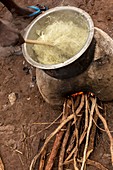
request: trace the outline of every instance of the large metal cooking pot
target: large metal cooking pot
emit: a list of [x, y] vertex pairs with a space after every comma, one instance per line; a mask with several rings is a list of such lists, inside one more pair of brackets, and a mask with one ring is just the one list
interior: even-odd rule
[[83, 23], [87, 24], [88, 30], [88, 37], [86, 42], [82, 49], [75, 55], [63, 63], [55, 64], [51, 65], [47, 65], [39, 63], [35, 61], [35, 54], [32, 49], [33, 45], [24, 43], [22, 48], [24, 56], [29, 63], [35, 67], [43, 70], [48, 74], [56, 78], [63, 79], [71, 77], [82, 73], [83, 71], [87, 69], [87, 68], [90, 64], [92, 60], [94, 49], [95, 43], [93, 39], [94, 31], [94, 27], [93, 22], [91, 18], [88, 13], [87, 13], [81, 9], [75, 7], [69, 6], [63, 6], [61, 7], [56, 7], [52, 9], [49, 10], [43, 14], [42, 14], [34, 19], [28, 27], [26, 32], [24, 36], [25, 39], [37, 39], [36, 31], [37, 29], [42, 30], [48, 26], [48, 23], [51, 24], [56, 20], [70, 21], [70, 20], [79, 25], [82, 26]]

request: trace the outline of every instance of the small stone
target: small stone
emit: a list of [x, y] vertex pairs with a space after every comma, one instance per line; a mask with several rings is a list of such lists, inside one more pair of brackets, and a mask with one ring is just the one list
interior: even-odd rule
[[25, 65], [25, 59], [23, 62], [23, 65]]
[[8, 97], [10, 103], [12, 106], [15, 102], [17, 98], [15, 93], [13, 92], [9, 94]]
[[30, 88], [34, 88], [35, 84], [34, 86], [34, 83], [31, 82], [30, 84]]
[[28, 102], [31, 98], [29, 97], [27, 98]]

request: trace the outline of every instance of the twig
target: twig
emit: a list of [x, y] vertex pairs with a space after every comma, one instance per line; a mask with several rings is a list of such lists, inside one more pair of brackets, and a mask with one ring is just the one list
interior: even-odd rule
[[[71, 98], [72, 102], [72, 112], [74, 115], [74, 120], [73, 124], [77, 124], [76, 123], [76, 119], [75, 112], [75, 108], [76, 110], [80, 100], [80, 95], [78, 95], [76, 99], [75, 104], [74, 103], [73, 98]], [[70, 139], [68, 147], [66, 152], [69, 153], [70, 153], [73, 147], [74, 147], [74, 143], [76, 139], [75, 136], [76, 138], [76, 134], [75, 130], [73, 130], [73, 134], [71, 135], [71, 139]], [[76, 126], [77, 125], [75, 125], [75, 126]]]
[[[104, 170], [108, 170], [108, 169], [98, 162], [97, 162], [93, 160], [87, 159], [86, 162], [86, 164], [96, 167], [96, 169]], [[77, 159], [78, 162], [82, 163], [82, 160]]]
[[77, 157], [78, 147], [79, 142], [78, 135], [78, 129], [77, 128], [75, 129], [76, 133], [76, 144], [75, 148], [76, 152], [74, 154], [74, 169], [77, 170], [78, 170], [76, 158]]
[[69, 162], [69, 160], [76, 151], [77, 148], [75, 146], [73, 149], [64, 162], [65, 165], [68, 160]]
[[22, 159], [20, 154], [19, 153], [17, 154], [22, 165], [23, 167], [24, 165], [24, 163]]
[[29, 137], [29, 138], [33, 137], [38, 134], [44, 131], [45, 130], [49, 129], [62, 115], [62, 112], [52, 123], [43, 129], [37, 132], [38, 133]]
[[[88, 158], [92, 152], [94, 148], [94, 143], [96, 131], [96, 127], [94, 123], [92, 126], [92, 127], [90, 135], [89, 143], [87, 151], [87, 160]], [[92, 118], [96, 123], [98, 119], [98, 115], [96, 113], [94, 116], [94, 119]]]
[[89, 121], [88, 117], [88, 113], [89, 105], [87, 95], [85, 95], [85, 126], [84, 130], [81, 135], [79, 141], [79, 146], [80, 146], [84, 139], [87, 132], [88, 124], [88, 119]]
[[66, 147], [70, 133], [70, 129], [71, 123], [70, 121], [68, 124], [67, 130], [65, 134], [61, 148], [60, 154], [59, 157], [59, 161], [58, 170], [63, 170], [63, 163], [65, 152]]
[[105, 129], [103, 129], [97, 125], [97, 124], [93, 118], [93, 121], [96, 127], [101, 130], [101, 131], [106, 132]]
[[[53, 122], [35, 122], [31, 124], [35, 125], [37, 124], [38, 125], [48, 125], [49, 123], [49, 125], [53, 123]], [[54, 125], [55, 124], [59, 124], [61, 122], [54, 122]]]
[[105, 119], [100, 113], [97, 105], [95, 107], [96, 113], [99, 117], [103, 123], [105, 130], [109, 138], [110, 142], [110, 147], [111, 157], [112, 167], [113, 165], [113, 138], [108, 127], [107, 123]]
[[85, 95], [85, 131], [87, 129], [88, 125], [88, 111], [89, 105], [87, 95]]
[[45, 161], [46, 153], [46, 149], [45, 149], [42, 154], [40, 159], [39, 170], [44, 170]]
[[[87, 159], [86, 162], [86, 164], [96, 167], [96, 169], [103, 170], [108, 170], [108, 169], [98, 162], [97, 162], [93, 160]], [[74, 160], [72, 159], [63, 164], [66, 165], [72, 163], [73, 163]], [[82, 159], [80, 160], [81, 159], [77, 159], [77, 162], [82, 163]]]
[[76, 136], [75, 134], [76, 140], [76, 142], [74, 156], [74, 169], [77, 170], [78, 170], [77, 163], [77, 156], [79, 148], [79, 136], [78, 132], [79, 132], [81, 120], [82, 116], [80, 117], [79, 118], [75, 125], [75, 132]]
[[76, 127], [76, 125], [77, 117], [76, 117], [74, 104], [73, 98], [71, 96], [72, 106], [72, 112], [74, 116], [74, 121]]
[[4, 165], [1, 158], [0, 159], [0, 170], [4, 170]]
[[84, 105], [84, 94], [82, 94], [80, 105], [78, 107], [75, 112], [77, 116], [79, 114], [82, 109]]
[[[65, 164], [72, 156], [72, 155], [78, 151], [78, 147], [76, 145], [73, 149], [64, 162]], [[75, 140], [77, 136], [78, 135], [76, 129], [75, 130]]]
[[[76, 109], [75, 114], [78, 115], [82, 109], [84, 105], [84, 94], [82, 94], [81, 101], [79, 107]], [[64, 163], [70, 159], [74, 153], [75, 151], [76, 153], [77, 149], [75, 146], [73, 149], [64, 162]], [[74, 114], [73, 113], [73, 115], [74, 115]], [[73, 117], [74, 119], [74, 116]], [[75, 135], [76, 135], [76, 134], [75, 133]]]
[[[68, 160], [63, 163], [63, 165], [67, 165], [74, 162], [74, 161], [73, 157], [72, 159]], [[77, 159], [77, 161], [78, 161], [78, 160]]]
[[73, 131], [73, 134], [71, 136], [68, 147], [66, 151], [68, 154], [70, 153], [74, 146], [75, 138], [76, 140], [75, 135], [75, 131]]
[[[93, 121], [96, 127], [101, 130], [101, 131], [106, 132], [106, 130], [98, 126], [94, 119], [93, 120]], [[109, 131], [112, 133], [113, 133], [113, 131]]]
[[18, 153], [22, 155], [24, 154], [20, 151], [16, 149], [16, 150], [14, 151]]
[[33, 170], [34, 164], [35, 166], [36, 161], [45, 148], [49, 142], [60, 130], [65, 124], [74, 118], [74, 117], [75, 116], [72, 115], [68, 116], [66, 120], [65, 120], [59, 125], [57, 129], [56, 129], [49, 135], [45, 141], [45, 142], [41, 150], [40, 151], [33, 159], [30, 166], [30, 170]]
[[[43, 151], [49, 142], [61, 129], [64, 125], [74, 118], [74, 115], [73, 114], [69, 116], [68, 115], [67, 119], [66, 119], [59, 125], [57, 129], [56, 129], [49, 135], [45, 141], [45, 142], [42, 148], [39, 153], [35, 155], [35, 156], [32, 160], [30, 166], [30, 170], [33, 170], [35, 164], [37, 159], [38, 159], [40, 155]], [[81, 100], [81, 102], [79, 106], [76, 111], [76, 115], [77, 114], [80, 112], [84, 105], [84, 95], [82, 95]]]
[[74, 105], [75, 109], [76, 110], [80, 102], [81, 96], [82, 95], [78, 95], [75, 100], [75, 107]]
[[45, 168], [45, 170], [51, 170], [53, 166], [55, 158], [57, 154], [59, 147], [61, 143], [61, 140], [63, 136], [64, 132], [63, 131], [59, 131], [59, 132], [56, 136], [56, 138], [52, 149], [51, 153], [49, 157], [49, 159]]
[[[78, 139], [78, 134], [77, 121], [77, 117], [76, 113], [74, 109], [75, 109], [74, 106], [73, 97], [72, 99], [72, 112], [74, 115], [75, 131], [76, 136], [75, 134], [76, 140], [76, 144], [75, 149], [76, 147], [76, 152], [74, 154], [74, 169], [77, 170], [78, 170], [77, 165], [76, 159], [78, 150], [78, 142], [79, 144]], [[75, 113], [74, 114], [74, 112], [75, 112]], [[79, 120], [79, 122], [80, 122], [80, 121]]]
[[85, 163], [87, 158], [86, 154], [87, 152], [88, 145], [90, 132], [92, 125], [92, 119], [94, 112], [94, 110], [96, 102], [96, 98], [94, 99], [92, 99], [92, 105], [90, 115], [89, 124], [86, 137], [86, 142], [83, 156], [83, 160], [81, 168], [81, 170], [84, 170]]
[[[16, 149], [17, 150], [14, 150], [17, 154], [22, 165], [23, 167], [24, 165], [24, 163], [21, 157], [21, 155], [22, 155], [24, 154], [20, 151]], [[1, 169], [0, 168], [0, 170], [1, 170]]]
[[[57, 154], [59, 147], [60, 146], [62, 137], [63, 137], [64, 131], [59, 131], [57, 135], [56, 134], [56, 138], [53, 145], [51, 153], [48, 160], [47, 164], [45, 168], [45, 170], [51, 170], [53, 166], [55, 158]], [[69, 113], [69, 108], [67, 107], [68, 103], [68, 101], [67, 99], [64, 103], [63, 112], [62, 121], [66, 119]]]

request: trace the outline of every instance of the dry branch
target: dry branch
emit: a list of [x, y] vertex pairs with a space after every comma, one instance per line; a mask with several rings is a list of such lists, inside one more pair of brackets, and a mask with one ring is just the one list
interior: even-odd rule
[[97, 104], [96, 103], [95, 111], [96, 109], [96, 113], [99, 117], [103, 123], [105, 130], [109, 138], [110, 142], [110, 147], [111, 157], [112, 167], [113, 165], [113, 138], [111, 134], [106, 121], [104, 117], [100, 114]]
[[[108, 170], [108, 169], [98, 162], [97, 162], [93, 160], [87, 159], [86, 162], [86, 164], [96, 167], [96, 169], [103, 170]], [[77, 159], [78, 162], [82, 163], [82, 160]]]
[[[46, 127], [43, 129], [39, 131], [38, 131], [36, 135], [44, 131], [45, 130], [49, 129], [52, 125], [56, 123], [56, 121], [62, 116], [62, 112], [57, 118]], [[33, 134], [31, 137], [30, 135], [30, 138], [34, 136]], [[33, 124], [35, 124], [34, 122]]]
[[[64, 134], [65, 132], [65, 134], [60, 152], [59, 159], [58, 170], [63, 170], [63, 166], [72, 162], [75, 170], [79, 170], [77, 166], [77, 163], [82, 163], [81, 168], [81, 170], [85, 170], [86, 168], [86, 164], [93, 166], [94, 166], [98, 169], [103, 170], [109, 170], [99, 163], [88, 159], [90, 155], [94, 148], [94, 142], [96, 130], [96, 126], [95, 125], [99, 116], [104, 125], [105, 130], [109, 137], [110, 141], [110, 146], [112, 161], [112, 165], [113, 163], [113, 139], [111, 134], [108, 128], [106, 121], [102, 116], [99, 111], [96, 101], [96, 98], [92, 97], [87, 94], [86, 95], [82, 94], [81, 96], [74, 98], [69, 99], [65, 101], [63, 108], [62, 120], [60, 124], [47, 138], [43, 146], [40, 151], [33, 159], [30, 166], [30, 170], [33, 170], [36, 162], [39, 157], [44, 151], [51, 139], [56, 135], [56, 138], [46, 166], [44, 170], [51, 170], [53, 166], [54, 162]], [[84, 147], [83, 158], [84, 159], [79, 160], [78, 158], [79, 148], [81, 144], [86, 137], [86, 142]], [[82, 117], [83, 119], [83, 114], [85, 111], [85, 121], [84, 128], [80, 128], [81, 122]], [[75, 129], [72, 134], [71, 139], [69, 139], [70, 135], [70, 131], [71, 125], [73, 125]], [[43, 159], [42, 159], [39, 170], [43, 170], [44, 166], [44, 164]], [[65, 156], [65, 152], [69, 153], [69, 154], [64, 162], [64, 160]], [[64, 130], [62, 132], [62, 128], [66, 129], [66, 133]], [[82, 114], [79, 116], [80, 112]], [[84, 111], [84, 107], [85, 105], [85, 109]], [[73, 122], [70, 120], [74, 120]], [[92, 123], [94, 122], [95, 124]], [[67, 146], [67, 151], [66, 149]]]
[[67, 162], [68, 160], [69, 162], [69, 160], [76, 151], [76, 150], [75, 146], [73, 149], [64, 162], [65, 165]]
[[75, 112], [76, 115], [78, 115], [82, 109], [84, 105], [84, 94], [82, 94], [80, 105], [78, 107]]
[[[89, 156], [90, 155], [94, 148], [94, 143], [96, 131], [96, 125], [94, 124], [93, 123], [90, 136], [89, 141], [89, 143], [87, 151], [87, 160]], [[94, 114], [94, 118], [93, 121], [97, 122], [98, 118], [98, 115], [96, 114]]]
[[81, 97], [81, 95], [78, 95], [76, 98], [74, 107], [75, 109], [76, 110], [79, 105]]
[[[64, 162], [65, 163], [71, 158], [73, 154], [78, 152], [78, 147], [79, 143], [78, 138], [78, 130], [79, 129], [75, 128], [74, 135], [75, 135], [75, 139], [77, 144], [76, 145], [70, 153]], [[78, 126], [80, 126], [80, 121], [81, 117], [79, 120]]]
[[59, 147], [60, 146], [62, 137], [63, 137], [64, 131], [59, 131], [59, 132], [56, 136], [56, 138], [52, 149], [51, 154], [50, 153], [49, 159], [45, 168], [45, 170], [51, 170], [53, 166], [55, 158], [57, 154]]
[[[67, 150], [65, 151], [69, 154], [71, 151], [73, 149], [76, 138], [76, 133], [74, 129], [73, 132], [70, 138], [69, 144]], [[72, 112], [74, 115], [74, 122], [73, 125], [74, 123], [76, 128], [76, 120], [77, 118], [75, 114], [76, 113], [75, 110], [75, 108], [76, 110], [80, 100], [80, 98], [82, 96], [78, 95], [76, 99], [75, 104], [74, 103], [73, 99], [71, 99], [72, 101]], [[83, 107], [83, 100], [80, 101], [82, 101], [81, 104]], [[81, 106], [80, 105], [80, 107], [81, 107]], [[78, 114], [78, 113], [77, 112], [77, 114]]]
[[[51, 170], [53, 166], [55, 158], [57, 154], [59, 147], [61, 143], [62, 138], [64, 133], [64, 130], [63, 132], [61, 128], [61, 132], [60, 130], [56, 136], [56, 139], [55, 139], [51, 153], [48, 160], [47, 164], [45, 168], [45, 170]], [[63, 112], [62, 121], [66, 119], [69, 113], [69, 109], [68, 105], [70, 102], [70, 100], [66, 100], [64, 103]]]
[[59, 161], [58, 170], [63, 170], [63, 164], [65, 153], [65, 151], [68, 140], [70, 134], [70, 130], [71, 122], [69, 122], [66, 133], [65, 134], [61, 148], [60, 154], [59, 157]]
[[[87, 159], [86, 162], [87, 166], [88, 165], [94, 166], [96, 169], [103, 170], [109, 170], [107, 168], [102, 165], [102, 164], [98, 162], [93, 160]], [[63, 164], [66, 165], [72, 163], [73, 163], [74, 160], [72, 159]], [[81, 159], [77, 159], [77, 160], [78, 163], [82, 163], [83, 160]]]
[[76, 152], [74, 154], [74, 169], [77, 170], [78, 170], [77, 165], [77, 160], [76, 162], [78, 150], [79, 139], [78, 136], [78, 129], [77, 128], [75, 129], [76, 133], [76, 144], [75, 148]]
[[75, 132], [76, 136], [75, 134], [76, 140], [76, 142], [74, 156], [74, 169], [77, 170], [78, 170], [77, 163], [77, 156], [79, 148], [79, 132], [81, 120], [82, 116], [80, 117], [79, 118], [76, 123], [75, 126]]
[[[30, 166], [30, 170], [34, 170], [33, 169], [35, 165], [36, 161], [42, 153], [51, 139], [59, 132], [64, 125], [74, 118], [74, 115], [73, 114], [69, 116], [58, 126], [58, 128], [53, 131], [47, 138], [45, 141], [45, 142], [39, 153], [35, 155], [35, 156], [32, 160]], [[80, 114], [79, 113], [83, 107], [84, 105], [84, 95], [82, 95], [81, 99], [81, 103], [80, 104], [76, 111], [76, 114]]]
[[86, 137], [86, 142], [83, 156], [83, 160], [81, 168], [81, 170], [84, 170], [85, 163], [87, 158], [87, 151], [89, 139], [91, 129], [93, 120], [92, 120], [94, 112], [94, 110], [96, 102], [96, 98], [94, 99], [92, 99], [92, 103], [90, 115], [89, 124]]
[[75, 132], [74, 130], [72, 135], [71, 135], [68, 147], [66, 151], [68, 154], [70, 153], [74, 146], [75, 138], [76, 140], [75, 136]]
[[4, 166], [1, 158], [0, 159], [0, 170], [4, 170]]
[[46, 154], [46, 150], [44, 150], [42, 154], [40, 159], [39, 170], [44, 170], [45, 160]]
[[88, 116], [88, 111], [89, 107], [87, 95], [85, 95], [85, 126], [84, 130], [81, 135], [79, 141], [79, 146], [80, 146], [84, 139], [86, 135], [88, 126], [88, 119], [89, 121]]
[[[81, 100], [80, 104], [76, 110], [75, 113], [76, 116], [79, 114], [82, 109], [84, 105], [84, 94], [82, 94]], [[74, 153], [76, 150], [77, 152], [77, 148], [75, 146], [73, 149], [66, 159], [64, 163], [70, 159]], [[73, 115], [73, 119], [74, 117], [75, 119], [74, 114], [71, 114]], [[75, 132], [75, 136], [76, 138], [76, 134]], [[75, 121], [74, 123], [76, 123]]]

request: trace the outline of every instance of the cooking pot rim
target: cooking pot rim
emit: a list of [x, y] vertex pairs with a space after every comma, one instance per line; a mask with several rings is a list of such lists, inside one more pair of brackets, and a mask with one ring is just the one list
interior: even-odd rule
[[76, 7], [70, 6], [59, 6], [61, 7], [57, 7], [50, 9], [43, 14], [40, 14], [42, 15], [36, 17], [30, 24], [27, 28], [24, 36], [24, 39], [28, 39], [27, 38], [31, 29], [35, 24], [38, 21], [42, 18], [51, 13], [54, 12], [62, 10], [72, 10], [79, 13], [86, 18], [86, 19], [89, 24], [89, 34], [86, 42], [83, 48], [75, 55], [69, 59], [62, 63], [54, 64], [51, 65], [47, 64], [42, 64], [37, 62], [31, 58], [27, 51], [26, 44], [25, 42], [22, 46], [22, 51], [25, 58], [30, 64], [37, 68], [49, 70], [50, 69], [57, 69], [68, 65], [72, 63], [82, 56], [82, 55], [87, 49], [91, 43], [94, 35], [94, 25], [92, 19], [88, 13], [81, 9]]

